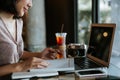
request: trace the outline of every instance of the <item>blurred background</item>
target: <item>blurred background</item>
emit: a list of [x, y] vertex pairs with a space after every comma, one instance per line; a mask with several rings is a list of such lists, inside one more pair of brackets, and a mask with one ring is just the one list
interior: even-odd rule
[[23, 17], [24, 23], [23, 40], [24, 38], [25, 44], [25, 50], [32, 51], [40, 51], [46, 47], [52, 46], [56, 45], [56, 41], [55, 34], [56, 32], [60, 32], [61, 28], [61, 25], [64, 24], [64, 27], [63, 32], [67, 32], [67, 35], [66, 44], [73, 43], [86, 44], [87, 46], [89, 38], [90, 27], [92, 23], [116, 23], [116, 29], [114, 43], [113, 42], [112, 56], [120, 56], [120, 51], [119, 46], [120, 48], [120, 42], [119, 38], [120, 34], [120, 17], [119, 19], [120, 13], [120, 0], [33, 0], [33, 6], [27, 14]]

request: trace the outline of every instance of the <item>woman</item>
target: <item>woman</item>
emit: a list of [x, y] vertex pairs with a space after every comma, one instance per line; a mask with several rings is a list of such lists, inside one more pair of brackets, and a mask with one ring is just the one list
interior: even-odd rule
[[[37, 52], [33, 54], [31, 54], [32, 52], [23, 51], [23, 42], [21, 34], [22, 34], [22, 29], [23, 23], [21, 17], [26, 13], [31, 6], [32, 8], [32, 0], [0, 0], [0, 76], [4, 76], [10, 74], [14, 72], [24, 71], [28, 70], [32, 68], [44, 68], [48, 66], [48, 63], [43, 59], [52, 59], [56, 58], [56, 54], [55, 50], [51, 49], [52, 48], [47, 48], [45, 49], [41, 52]], [[18, 61], [21, 59], [23, 61]]]

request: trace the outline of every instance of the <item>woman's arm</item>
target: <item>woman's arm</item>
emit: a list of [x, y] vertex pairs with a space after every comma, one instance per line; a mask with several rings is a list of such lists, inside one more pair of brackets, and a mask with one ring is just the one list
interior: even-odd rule
[[0, 66], [0, 76], [2, 76], [10, 74], [14, 72], [18, 72], [23, 70], [21, 69], [23, 65], [23, 63], [21, 62], [18, 63], [5, 65], [4, 66]]
[[55, 59], [57, 54], [57, 51], [54, 49], [50, 48], [46, 48], [41, 52], [32, 52], [24, 51], [22, 56], [21, 59], [27, 59], [32, 57], [36, 57], [44, 59]]
[[33, 68], [44, 68], [48, 66], [48, 62], [47, 62], [42, 59], [34, 57], [30, 58], [21, 62], [13, 64], [9, 64], [2, 66], [0, 66], [0, 76], [2, 76], [10, 74], [14, 72], [17, 72], [26, 71]]
[[44, 68], [48, 66], [48, 62], [47, 62], [44, 60], [42, 59], [55, 59], [56, 57], [56, 51], [51, 48], [47, 48], [45, 49], [41, 52], [34, 52], [36, 53], [30, 52], [24, 51], [24, 52], [21, 58], [24, 59], [22, 62], [15, 63], [13, 64], [9, 64], [2, 66], [0, 66], [0, 76], [2, 76], [13, 73], [14, 72], [26, 71], [33, 68]]
[[21, 59], [27, 59], [32, 57], [36, 57], [42, 53], [38, 52], [32, 52], [24, 51], [22, 56]]

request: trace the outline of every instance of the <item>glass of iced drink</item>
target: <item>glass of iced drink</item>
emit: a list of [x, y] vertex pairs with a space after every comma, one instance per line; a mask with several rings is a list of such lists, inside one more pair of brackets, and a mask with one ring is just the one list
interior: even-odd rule
[[66, 44], [66, 37], [67, 33], [55, 33], [56, 37], [56, 41], [58, 46], [65, 46]]
[[66, 56], [65, 52], [66, 46], [66, 37], [67, 33], [63, 32], [61, 33], [55, 33], [56, 38], [56, 42], [58, 47], [60, 51], [60, 53], [58, 53], [58, 56], [57, 54], [58, 58], [65, 58]]

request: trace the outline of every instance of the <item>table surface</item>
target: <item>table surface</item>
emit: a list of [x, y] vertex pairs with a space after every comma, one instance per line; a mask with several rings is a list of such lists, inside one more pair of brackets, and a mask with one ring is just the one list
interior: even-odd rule
[[74, 72], [65, 74], [66, 73], [62, 73], [62, 75], [60, 71], [60, 74], [57, 76], [50, 77], [38, 78], [32, 78], [28, 80], [111, 80], [115, 79], [116, 80], [120, 80], [120, 69], [112, 64], [110, 64], [109, 68], [106, 69], [106, 70], [108, 74], [107, 76], [101, 76], [103, 77], [98, 76], [100, 77], [94, 77], [96, 76], [92, 77], [89, 78], [85, 77], [82, 78], [75, 74]]
[[[113, 63], [113, 62], [111, 62], [108, 68], [104, 68], [104, 69], [107, 73], [107, 75], [103, 77], [104, 76], [100, 77], [101, 76], [98, 77], [94, 76], [89, 78], [85, 77], [82, 77], [82, 78], [75, 74], [75, 71], [68, 73], [70, 72], [67, 73], [63, 72], [59, 72], [59, 75], [57, 76], [48, 77], [44, 77], [40, 78], [41, 77], [36, 77], [28, 79], [19, 79], [22, 80], [114, 80], [112, 79], [116, 80], [120, 80], [120, 67], [119, 67], [114, 64]], [[113, 60], [115, 63], [116, 60], [116, 59], [117, 58], [111, 58], [114, 59], [115, 59], [115, 60]], [[117, 60], [118, 61], [118, 58]]]

